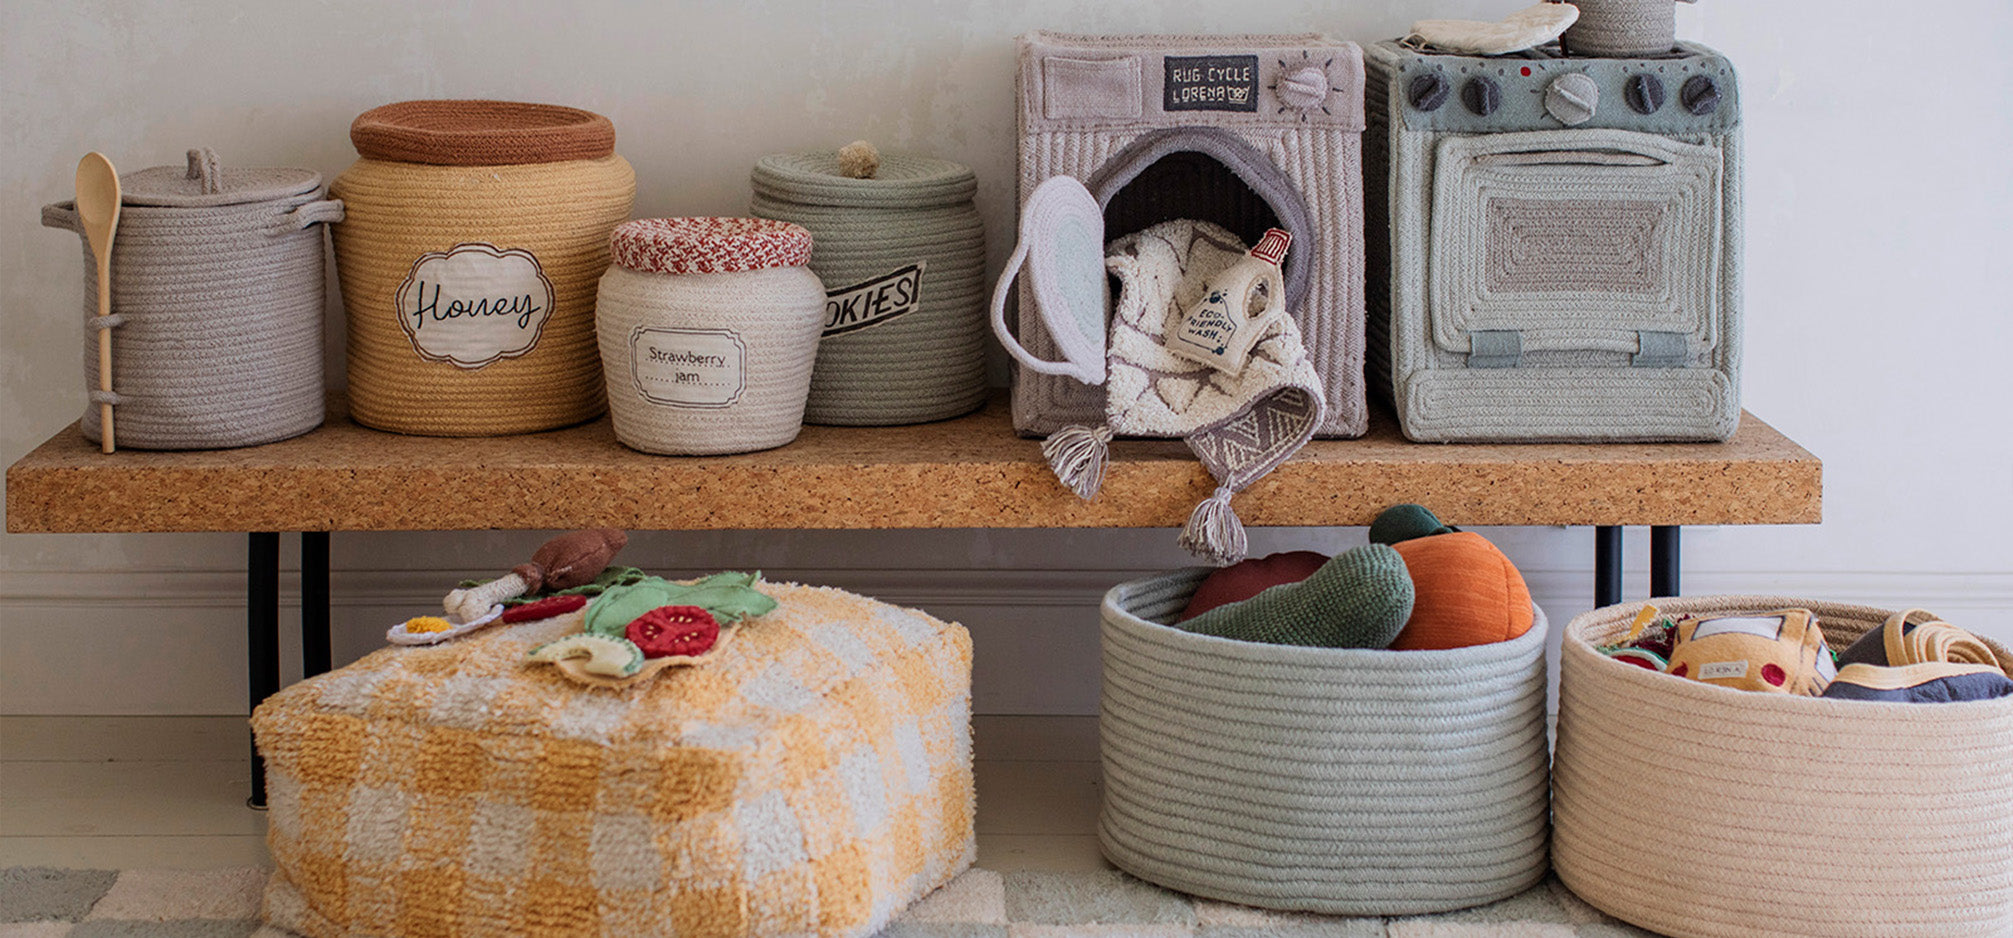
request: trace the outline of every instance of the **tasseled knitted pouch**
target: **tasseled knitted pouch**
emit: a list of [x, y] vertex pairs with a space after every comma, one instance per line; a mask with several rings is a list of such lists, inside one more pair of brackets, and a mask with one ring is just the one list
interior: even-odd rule
[[[1002, 302], [1031, 244], [1039, 251], [1059, 239], [1043, 226], [1062, 218], [1065, 230], [1095, 219], [1101, 240], [1101, 216], [1087, 192], [1057, 177], [1042, 185], [1023, 214], [1021, 244], [995, 292], [994, 327], [1009, 351], [1026, 366], [1047, 372], [1104, 378], [1107, 385], [1105, 426], [1066, 426], [1044, 441], [1043, 450], [1059, 479], [1082, 498], [1093, 498], [1101, 484], [1108, 442], [1115, 435], [1183, 439], [1219, 483], [1214, 493], [1195, 508], [1181, 537], [1182, 547], [1222, 566], [1245, 556], [1246, 534], [1230, 503], [1233, 496], [1286, 460], [1310, 440], [1325, 415], [1325, 396], [1297, 326], [1285, 309], [1279, 267], [1291, 239], [1276, 229], [1249, 251], [1233, 233], [1207, 222], [1174, 219], [1119, 238], [1106, 247], [1104, 268], [1122, 282], [1117, 308], [1110, 313], [1108, 335], [1085, 328], [1110, 300], [1102, 278], [1064, 277], [1049, 272], [1070, 264], [1052, 246], [1030, 266], [1040, 314], [1069, 363], [1044, 362], [1025, 352], [1003, 326]], [[1094, 369], [1086, 359], [1097, 352], [1105, 359]], [[1068, 193], [1044, 198], [1044, 190]]]

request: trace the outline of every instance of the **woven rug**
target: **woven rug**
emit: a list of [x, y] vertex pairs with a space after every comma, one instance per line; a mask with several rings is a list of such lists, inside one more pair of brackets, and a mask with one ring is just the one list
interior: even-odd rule
[[[1004, 873], [974, 868], [912, 909], [882, 933], [883, 938], [1058, 938], [1081, 935], [1108, 938], [1580, 938], [1637, 938], [1653, 934], [1615, 921], [1584, 904], [1554, 879], [1501, 903], [1443, 915], [1397, 918], [1344, 918], [1277, 913], [1187, 897], [1112, 871]], [[13, 867], [0, 870], [0, 938], [293, 938], [292, 933], [261, 926], [256, 917], [267, 873], [259, 869], [103, 871]]]

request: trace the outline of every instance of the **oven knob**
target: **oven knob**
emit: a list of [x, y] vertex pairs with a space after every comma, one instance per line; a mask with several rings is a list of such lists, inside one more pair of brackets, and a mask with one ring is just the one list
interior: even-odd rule
[[1429, 72], [1415, 77], [1411, 82], [1408, 89], [1408, 98], [1412, 106], [1417, 110], [1430, 112], [1436, 110], [1444, 104], [1450, 92], [1450, 85], [1445, 77], [1436, 72]]
[[1710, 77], [1703, 75], [1697, 75], [1688, 79], [1680, 88], [1680, 102], [1687, 111], [1696, 116], [1705, 116], [1715, 111], [1721, 103], [1721, 93], [1716, 82]]
[[1648, 115], [1657, 112], [1663, 105], [1666, 99], [1665, 87], [1661, 79], [1654, 75], [1645, 73], [1633, 76], [1625, 85], [1625, 98], [1629, 107], [1639, 114]]
[[1462, 90], [1462, 101], [1471, 112], [1479, 116], [1487, 116], [1495, 112], [1501, 104], [1501, 93], [1499, 85], [1491, 79], [1484, 77], [1473, 77], [1464, 83]]
[[1320, 106], [1326, 99], [1330, 91], [1329, 81], [1325, 70], [1318, 66], [1307, 66], [1293, 71], [1279, 79], [1275, 91], [1282, 104], [1296, 109], [1309, 110]]
[[1550, 82], [1545, 95], [1545, 108], [1548, 113], [1565, 125], [1574, 126], [1590, 120], [1596, 111], [1599, 97], [1599, 87], [1593, 79], [1582, 73], [1567, 73]]

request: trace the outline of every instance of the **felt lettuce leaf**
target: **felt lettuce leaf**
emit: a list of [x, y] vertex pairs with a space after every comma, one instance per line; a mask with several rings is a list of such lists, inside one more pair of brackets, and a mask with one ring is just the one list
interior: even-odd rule
[[721, 625], [729, 625], [743, 619], [764, 615], [776, 607], [776, 601], [754, 589], [760, 574], [728, 572], [709, 576], [690, 584], [677, 583], [657, 577], [645, 577], [634, 583], [610, 586], [585, 610], [584, 629], [590, 633], [617, 637], [625, 637], [628, 624], [640, 616], [662, 606], [685, 605], [705, 608]]

